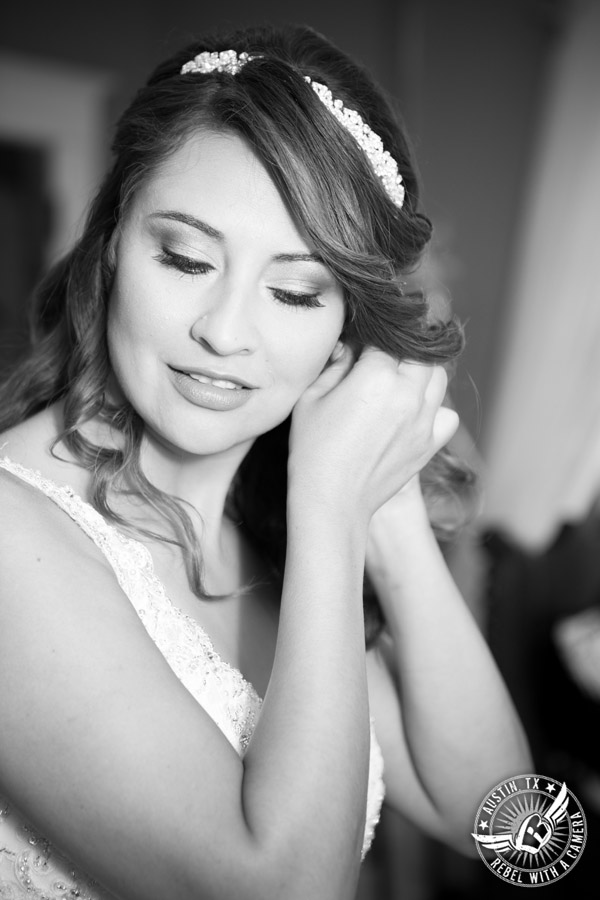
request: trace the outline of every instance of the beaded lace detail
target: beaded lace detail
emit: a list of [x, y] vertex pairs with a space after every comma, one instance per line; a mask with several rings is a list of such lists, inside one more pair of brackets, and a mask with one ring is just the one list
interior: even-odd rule
[[[260, 712], [262, 701], [255, 689], [236, 668], [225, 662], [215, 650], [206, 631], [171, 602], [155, 573], [151, 554], [145, 545], [124, 535], [68, 487], [61, 486], [5, 457], [0, 459], [0, 467], [40, 490], [69, 515], [93, 541], [109, 562], [123, 591], [136, 610], [146, 630], [180, 681], [213, 719], [241, 757], [245, 754]], [[36, 833], [0, 796], [0, 900], [14, 900], [26, 897], [32, 900], [65, 900], [76, 897], [80, 900], [109, 900], [112, 896], [81, 873], [45, 839]], [[382, 756], [372, 727], [369, 785], [363, 857], [371, 844], [384, 795]]]

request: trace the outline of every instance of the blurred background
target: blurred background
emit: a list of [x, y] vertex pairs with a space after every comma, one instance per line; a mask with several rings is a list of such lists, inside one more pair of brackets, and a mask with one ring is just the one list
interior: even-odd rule
[[[42, 270], [74, 241], [89, 199], [108, 161], [111, 125], [155, 63], [199, 32], [215, 26], [288, 21], [310, 24], [370, 68], [400, 109], [413, 140], [424, 184], [424, 204], [437, 232], [419, 277], [435, 303], [451, 304], [466, 326], [467, 348], [451, 387], [463, 426], [456, 443], [481, 472], [482, 494], [477, 516], [456, 542], [444, 548], [454, 574], [490, 643], [529, 732], [538, 773], [565, 779], [584, 805], [593, 845], [600, 816], [600, 758], [597, 734], [600, 670], [600, 285], [597, 260], [600, 241], [600, 3], [595, 0], [369, 0], [286, 0], [221, 0], [216, 5], [187, 0], [105, 0], [101, 2], [24, 0], [4, 8], [0, 33], [0, 372], [9, 368], [27, 345], [27, 299]], [[358, 900], [431, 900], [490, 897], [513, 890], [476, 861], [463, 859], [422, 836], [397, 816], [385, 810], [375, 843], [364, 867]], [[554, 895], [593, 897], [592, 846], [574, 871], [550, 888]]]

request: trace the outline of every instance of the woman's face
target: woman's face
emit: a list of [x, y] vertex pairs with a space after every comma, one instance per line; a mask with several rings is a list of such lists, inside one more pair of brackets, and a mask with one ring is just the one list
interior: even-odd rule
[[250, 442], [285, 419], [303, 392], [323, 370], [342, 330], [345, 312], [342, 289], [299, 231], [263, 165], [243, 140], [231, 133], [200, 132], [186, 141], [137, 192], [125, 219], [117, 245], [117, 262], [108, 315], [108, 343], [113, 370], [121, 390], [157, 439], [182, 451], [197, 454], [214, 453]]

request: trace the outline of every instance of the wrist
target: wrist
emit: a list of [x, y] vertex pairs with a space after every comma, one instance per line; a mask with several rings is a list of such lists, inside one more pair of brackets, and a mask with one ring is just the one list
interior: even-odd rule
[[307, 486], [299, 483], [288, 486], [287, 505], [287, 523], [288, 535], [298, 534], [309, 535], [313, 541], [323, 541], [329, 545], [337, 542], [350, 543], [363, 558], [366, 551], [367, 538], [369, 523], [369, 516], [360, 510], [358, 504], [354, 504], [328, 491], [319, 491], [316, 485]]
[[427, 507], [417, 479], [414, 483], [410, 483], [374, 513], [369, 523], [369, 536], [373, 541], [393, 542], [400, 550], [420, 535], [430, 535], [432, 531]]
[[411, 496], [402, 497], [398, 495], [378, 510], [371, 520], [368, 533], [366, 556], [367, 570], [381, 600], [391, 594], [403, 593], [414, 577], [421, 577], [423, 569], [431, 566], [440, 553], [424, 501], [420, 492]]
[[370, 518], [370, 512], [362, 506], [359, 500], [350, 489], [345, 489], [326, 478], [315, 478], [310, 474], [288, 471], [287, 507], [288, 521], [291, 517], [309, 517], [314, 516], [324, 521], [344, 527], [351, 523], [364, 533], [366, 539]]

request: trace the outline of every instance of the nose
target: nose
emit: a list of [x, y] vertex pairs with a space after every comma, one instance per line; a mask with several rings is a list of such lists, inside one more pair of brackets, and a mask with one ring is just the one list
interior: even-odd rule
[[203, 297], [202, 312], [191, 326], [191, 336], [197, 342], [219, 356], [227, 356], [237, 354], [248, 354], [256, 350], [257, 333], [254, 319], [252, 299], [249, 291], [242, 286], [236, 287], [223, 284], [214, 287], [210, 297]]

